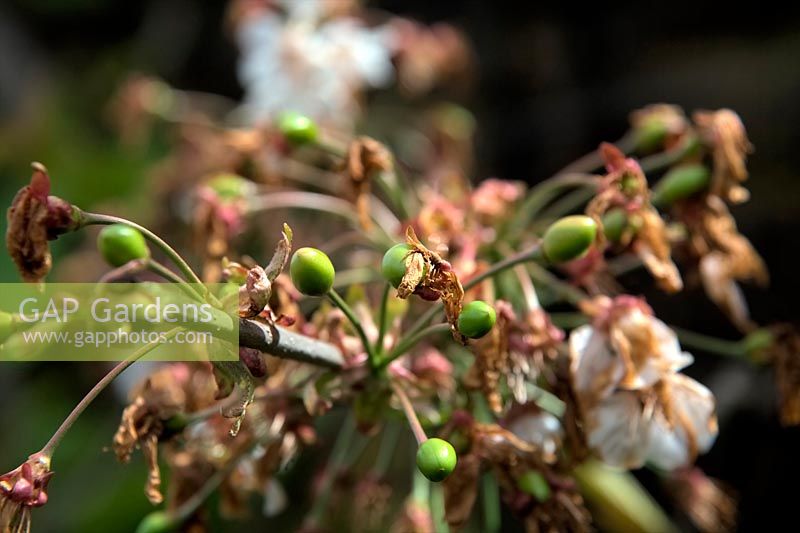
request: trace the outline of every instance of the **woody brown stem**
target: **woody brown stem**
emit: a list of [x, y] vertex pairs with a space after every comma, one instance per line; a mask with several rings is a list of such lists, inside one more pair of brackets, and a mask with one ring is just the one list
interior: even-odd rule
[[271, 326], [248, 319], [240, 319], [239, 326], [239, 345], [256, 349], [266, 354], [335, 369], [341, 369], [345, 362], [341, 351], [334, 345], [293, 332], [278, 326]]

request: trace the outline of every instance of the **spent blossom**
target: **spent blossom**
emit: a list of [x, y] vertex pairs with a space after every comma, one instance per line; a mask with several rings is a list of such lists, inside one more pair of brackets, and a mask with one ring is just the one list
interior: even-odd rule
[[572, 380], [585, 421], [588, 445], [608, 464], [626, 468], [638, 468], [649, 462], [664, 470], [671, 470], [689, 464], [697, 454], [707, 451], [713, 443], [717, 433], [714, 397], [706, 387], [678, 372], [693, 361], [692, 355], [681, 351], [676, 335], [662, 322], [654, 317], [643, 301], [624, 296], [613, 300], [604, 297], [596, 299], [585, 310], [595, 317], [593, 324], [582, 326], [572, 331], [569, 339]]

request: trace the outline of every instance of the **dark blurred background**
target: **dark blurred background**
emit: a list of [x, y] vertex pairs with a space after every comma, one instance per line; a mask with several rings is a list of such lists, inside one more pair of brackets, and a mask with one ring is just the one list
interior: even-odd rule
[[[796, 5], [760, 3], [737, 7], [691, 2], [580, 5], [529, 3], [519, 6], [457, 1], [391, 0], [367, 4], [426, 22], [448, 21], [465, 30], [473, 46], [477, 62], [476, 83], [456, 97], [477, 116], [477, 179], [490, 176], [538, 182], [604, 140], [616, 140], [626, 130], [628, 112], [650, 103], [667, 102], [693, 109], [729, 107], [740, 113], [756, 150], [750, 160], [752, 201], [734, 209], [741, 231], [751, 239], [770, 267], [772, 283], [770, 290], [746, 290], [754, 319], [763, 324], [797, 319], [800, 175], [800, 18]], [[29, 161], [42, 160], [58, 178], [54, 191], [84, 206], [113, 201], [142, 206], [146, 197], [142, 175], [164, 153], [154, 150], [133, 153], [121, 149], [105, 118], [105, 106], [117, 85], [131, 70], [157, 75], [176, 88], [212, 92], [238, 99], [243, 95], [235, 76], [237, 50], [223, 27], [225, 1], [155, 0], [148, 2], [114, 2], [110, 0], [8, 0], [0, 5], [0, 199], [3, 206], [29, 177]], [[698, 362], [687, 371], [710, 387], [719, 398], [720, 436], [712, 451], [699, 460], [708, 473], [730, 484], [740, 495], [740, 529], [746, 531], [791, 526], [796, 515], [795, 486], [800, 474], [800, 431], [781, 428], [777, 422], [775, 392], [770, 370], [697, 353]], [[58, 457], [50, 504], [34, 516], [34, 531], [129, 531], [148, 507], [140, 489], [145, 473], [139, 460], [124, 468], [99, 449], [108, 444], [120, 411], [119, 399], [106, 394], [69, 437]], [[5, 364], [0, 371], [0, 470], [10, 469], [41, 444], [101, 372], [72, 365], [37, 366]], [[664, 321], [727, 338], [737, 338], [735, 331], [698, 289], [679, 296], [680, 305], [646, 289], [633, 278], [631, 286], [642, 288]], [[7, 257], [0, 253], [0, 280], [18, 280]], [[642, 481], [656, 488], [648, 474], [641, 473]]]

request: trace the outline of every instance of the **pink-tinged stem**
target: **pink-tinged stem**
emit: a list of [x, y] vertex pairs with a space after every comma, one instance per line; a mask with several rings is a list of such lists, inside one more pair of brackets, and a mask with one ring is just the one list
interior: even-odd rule
[[427, 436], [418, 419], [410, 401], [404, 390], [396, 383], [392, 383], [393, 390], [400, 402], [405, 415], [408, 421], [412, 431], [417, 441], [420, 445], [428, 439]]

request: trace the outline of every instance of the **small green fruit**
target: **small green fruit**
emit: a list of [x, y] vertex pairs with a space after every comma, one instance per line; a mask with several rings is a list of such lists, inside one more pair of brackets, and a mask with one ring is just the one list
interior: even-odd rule
[[291, 143], [296, 145], [300, 145], [314, 142], [317, 138], [318, 132], [316, 124], [308, 117], [298, 113], [292, 112], [286, 112], [279, 117], [278, 124], [278, 128], [287, 140]]
[[399, 286], [406, 271], [405, 259], [412, 248], [407, 244], [395, 244], [384, 254], [381, 267], [384, 278], [392, 284], [396, 288]]
[[675, 167], [664, 175], [654, 188], [652, 202], [656, 207], [665, 208], [677, 201], [687, 198], [707, 189], [711, 178], [709, 170], [702, 165], [696, 164]]
[[121, 266], [135, 259], [144, 259], [150, 257], [150, 251], [143, 235], [137, 230], [129, 226], [122, 224], [113, 224], [102, 229], [98, 236], [97, 245], [102, 256], [109, 264], [115, 267]]
[[634, 235], [637, 233], [641, 226], [641, 217], [635, 214], [629, 215], [623, 208], [612, 208], [602, 217], [604, 234], [607, 240], [611, 242], [619, 242], [622, 238], [626, 231]]
[[419, 447], [416, 457], [417, 466], [422, 474], [431, 481], [436, 482], [442, 481], [450, 475], [455, 469], [457, 462], [457, 455], [452, 445], [447, 441], [437, 438], [431, 438], [422, 443]]
[[580, 258], [587, 253], [597, 234], [597, 225], [592, 218], [582, 215], [574, 215], [559, 219], [548, 228], [543, 237], [543, 252], [547, 259], [554, 263], [561, 263]]
[[532, 496], [539, 502], [545, 502], [551, 497], [551, 489], [548, 482], [546, 480], [538, 471], [533, 470], [529, 470], [517, 479], [517, 485], [520, 490]]
[[[384, 278], [391, 283], [393, 287], [397, 288], [400, 284], [406, 272], [406, 266], [405, 261], [408, 254], [413, 249], [409, 244], [401, 243], [393, 246], [386, 252], [383, 258], [381, 267]], [[427, 265], [425, 265], [425, 271], [427, 271]]]
[[328, 256], [323, 252], [315, 248], [305, 247], [297, 250], [292, 257], [290, 265], [290, 273], [293, 283], [301, 293], [312, 296], [321, 296], [329, 292], [333, 285], [335, 277], [335, 270]]
[[154, 511], [145, 516], [139, 524], [136, 530], [136, 533], [168, 533], [176, 530], [178, 525], [173, 518], [163, 511]]
[[469, 338], [477, 339], [484, 336], [491, 330], [495, 323], [496, 319], [496, 314], [494, 309], [484, 301], [473, 301], [464, 306], [458, 317], [457, 325], [460, 333]]

